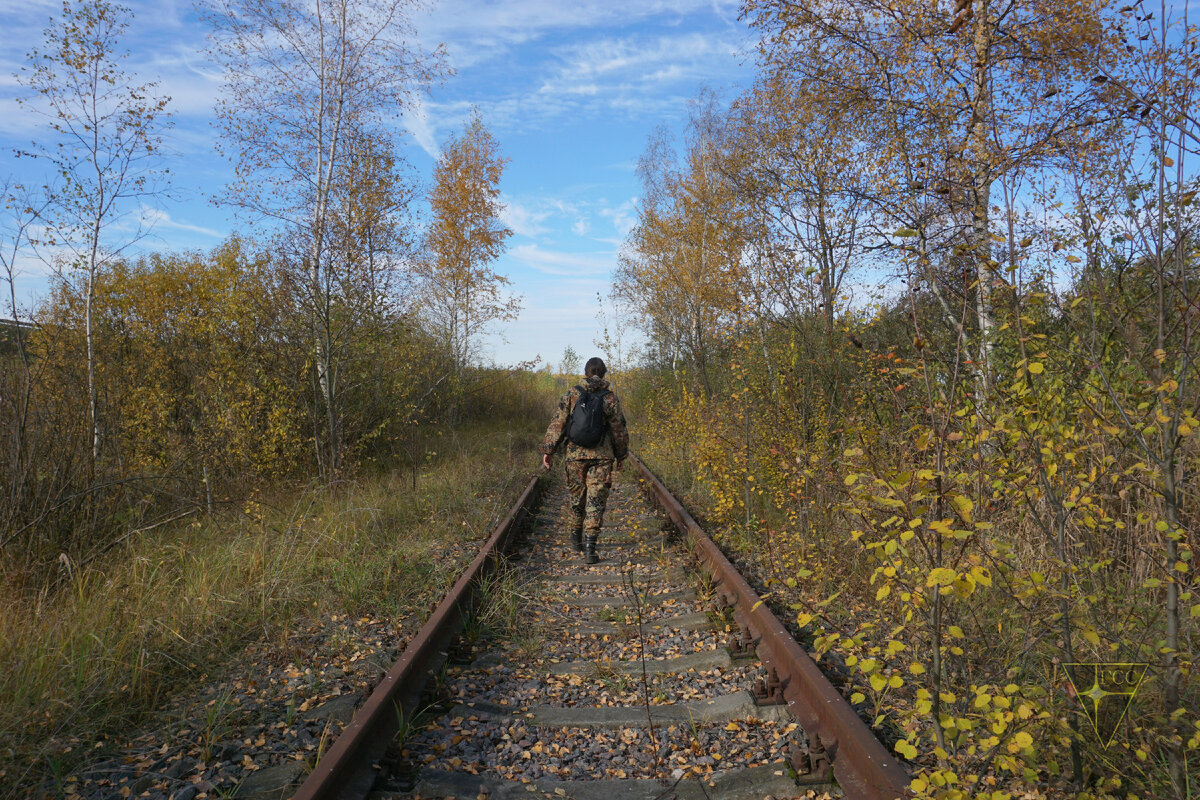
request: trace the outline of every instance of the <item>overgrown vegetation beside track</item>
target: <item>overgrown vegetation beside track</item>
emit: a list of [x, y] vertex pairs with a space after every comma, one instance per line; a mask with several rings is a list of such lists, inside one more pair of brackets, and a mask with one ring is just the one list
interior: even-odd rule
[[36, 597], [6, 596], [0, 620], [0, 652], [7, 667], [0, 675], [0, 783], [16, 788], [88, 758], [90, 749], [137, 722], [195, 676], [214, 670], [249, 638], [266, 637], [283, 643], [298, 619], [330, 613], [411, 616], [418, 626], [430, 605], [439, 598], [503, 514], [538, 462], [533, 448], [546, 414], [476, 422], [456, 430], [428, 431], [427, 462], [416, 479], [406, 470], [366, 476], [329, 488], [317, 487], [256, 497], [211, 518], [196, 519], [132, 536], [110, 552]]
[[[932, 789], [928, 776], [960, 776], [939, 787], [967, 791], [973, 776], [994, 791], [1033, 792], [1033, 796], [1071, 794], [1073, 749], [1089, 796], [1170, 797], [1166, 752], [1173, 737], [1186, 755], [1191, 783], [1200, 778], [1200, 698], [1194, 676], [1197, 613], [1191, 581], [1195, 527], [1169, 522], [1153, 462], [1137, 450], [1134, 432], [1112, 433], [1120, 417], [1098, 386], [1080, 375], [1064, 342], [1046, 339], [1042, 357], [993, 398], [1003, 409], [981, 416], [968, 398], [934, 400], [932, 421], [923, 402], [908, 399], [938, 372], [917, 353], [867, 352], [847, 343], [832, 362], [854, 376], [841, 387], [847, 403], [831, 407], [800, 380], [771, 381], [755, 342], [734, 344], [729, 373], [714, 374], [712, 394], [699, 393], [667, 372], [642, 375], [647, 387], [632, 426], [646, 460], [708, 520], [724, 548], [733, 554], [805, 634], [814, 650], [850, 667], [852, 700]], [[1109, 747], [1073, 695], [1064, 663], [1109, 662], [1146, 665], [1145, 675], [1122, 721], [1121, 706], [1105, 708], [1102, 722], [1116, 727]], [[1178, 660], [1184, 676], [1177, 713], [1167, 713], [1162, 653], [1168, 624], [1164, 580], [1183, 584]], [[803, 358], [804, 343], [781, 338], [769, 352], [813, 375], [825, 371], [825, 359]], [[1121, 388], [1124, 409], [1155, 401], [1153, 392], [1131, 382]], [[887, 319], [850, 325], [858, 339], [877, 338]], [[1178, 536], [1180, 557], [1167, 560], [1163, 541]], [[1190, 465], [1200, 456], [1189, 440], [1180, 456]]]
[[[0, 184], [0, 341], [0, 657], [0, 786], [79, 757], [89, 738], [136, 719], [176, 686], [254, 634], [285, 635], [290, 619], [331, 609], [395, 614], [439, 593], [475, 537], [485, 534], [492, 506], [537, 463], [527, 448], [547, 415], [553, 381], [524, 369], [481, 366], [480, 340], [493, 322], [513, 317], [521, 302], [493, 266], [511, 232], [502, 222], [499, 183], [506, 160], [479, 115], [447, 142], [430, 186], [431, 225], [419, 220], [419, 177], [406, 165], [391, 123], [445, 66], [442, 54], [414, 49], [409, 4], [399, 1], [285, 8], [269, 3], [206, 10], [211, 56], [226, 80], [218, 126], [237, 177], [220, 200], [244, 211], [254, 239], [234, 234], [211, 252], [152, 252], [139, 246], [172, 167], [160, 140], [170, 102], [125, 66], [130, 10], [103, 0], [69, 0], [23, 61], [19, 101], [45, 112], [46, 123], [25, 155], [44, 167]], [[50, 269], [49, 295], [32, 304], [24, 266], [42, 260]], [[313, 79], [303, 91], [279, 90], [299, 75]], [[260, 50], [262, 30], [288, 30]], [[310, 96], [340, 98], [331, 104], [295, 101]]]
[[1200, 787], [1200, 689], [1195, 678], [1200, 616], [1196, 578], [1200, 453], [1199, 251], [1196, 210], [1195, 27], [1168, 6], [1050, 3], [891, 4], [857, 0], [836, 4], [751, 0], [743, 10], [761, 34], [759, 82], [726, 109], [708, 92], [694, 104], [678, 157], [665, 133], [652, 139], [640, 166], [645, 190], [615, 284], [646, 336], [645, 371], [622, 394], [647, 463], [691, 500], [821, 653], [849, 669], [848, 694], [912, 768], [919, 797], [1196, 797]]

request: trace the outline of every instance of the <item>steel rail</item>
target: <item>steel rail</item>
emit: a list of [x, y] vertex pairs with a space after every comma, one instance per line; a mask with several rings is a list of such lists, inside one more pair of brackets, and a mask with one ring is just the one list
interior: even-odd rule
[[482, 579], [496, 568], [500, 556], [509, 546], [518, 526], [540, 495], [543, 474], [540, 470], [529, 482], [518, 500], [404, 651], [294, 795], [292, 800], [360, 800], [368, 794], [375, 780], [375, 766], [405, 719], [412, 719], [427, 681], [445, 659], [447, 649], [463, 627], [464, 615]]
[[815, 737], [826, 754], [838, 783], [851, 800], [892, 800], [906, 795], [911, 776], [888, 752], [841, 694], [836, 690], [809, 655], [792, 636], [689, 513], [639, 458], [630, 456], [651, 488], [656, 499], [687, 539], [693, 554], [710, 574], [717, 594], [727, 606], [733, 606], [735, 620], [743, 630], [749, 632], [763, 665], [777, 675], [788, 707], [812, 741]]

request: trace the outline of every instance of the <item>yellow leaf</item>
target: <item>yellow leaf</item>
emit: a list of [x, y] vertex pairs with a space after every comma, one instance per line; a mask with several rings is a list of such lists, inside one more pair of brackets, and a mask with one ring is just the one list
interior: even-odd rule
[[1028, 365], [1028, 371], [1033, 374], [1042, 374], [1044, 370], [1044, 365], [1040, 362], [1033, 362]]
[[946, 586], [952, 584], [957, 577], [957, 573], [952, 569], [944, 567], [939, 567], [931, 571], [927, 579], [926, 585], [931, 587], [934, 586]]
[[871, 675], [870, 680], [870, 684], [875, 691], [882, 691], [887, 686], [888, 678], [879, 673]]
[[970, 499], [962, 495], [957, 495], [951, 498], [951, 502], [962, 518], [968, 524], [972, 522], [972, 513], [974, 505]]

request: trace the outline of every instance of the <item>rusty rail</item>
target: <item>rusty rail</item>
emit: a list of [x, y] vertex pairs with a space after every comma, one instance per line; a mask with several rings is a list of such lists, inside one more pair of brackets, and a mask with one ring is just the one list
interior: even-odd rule
[[662, 483], [635, 455], [633, 461], [649, 484], [657, 500], [681, 532], [686, 535], [693, 554], [710, 573], [718, 595], [726, 605], [733, 607], [734, 619], [749, 636], [768, 672], [776, 675], [789, 709], [809, 736], [810, 743], [819, 744], [846, 796], [855, 800], [893, 800], [906, 795], [910, 777], [902, 766], [892, 757], [813, 661], [699, 525]]
[[366, 796], [375, 780], [374, 766], [398, 731], [402, 720], [413, 718], [427, 680], [445, 658], [447, 648], [462, 629], [464, 615], [482, 578], [496, 568], [499, 556], [508, 548], [517, 527], [539, 496], [542, 486], [540, 470], [529, 482], [519, 499], [405, 650], [295, 794], [292, 800], [358, 800]]

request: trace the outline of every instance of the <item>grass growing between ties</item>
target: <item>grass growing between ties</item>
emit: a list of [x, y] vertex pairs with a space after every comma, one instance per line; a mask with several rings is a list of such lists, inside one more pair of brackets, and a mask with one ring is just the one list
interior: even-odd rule
[[536, 652], [542, 644], [542, 632], [538, 623], [528, 617], [525, 606], [531, 596], [536, 590], [537, 582], [524, 577], [520, 571], [509, 564], [503, 562], [499, 568], [481, 581], [474, 607], [466, 616], [462, 635], [463, 641], [473, 648], [486, 642], [502, 640], [510, 642], [520, 650], [530, 653]]
[[[408, 473], [391, 473], [344, 483], [332, 491], [321, 487], [246, 503], [238, 512], [132, 538], [105, 558], [79, 571], [67, 568], [58, 588], [24, 598], [7, 587], [0, 599], [0, 658], [7, 667], [0, 673], [0, 784], [16, 792], [86, 760], [112, 736], [143, 719], [169, 696], [232, 656], [246, 642], [260, 638], [286, 646], [289, 633], [302, 619], [330, 614], [411, 616], [414, 630], [506, 512], [535, 466], [533, 443], [539, 419], [522, 429], [466, 427], [443, 437], [414, 491]], [[213, 709], [212, 728], [221, 726], [220, 709]]]

